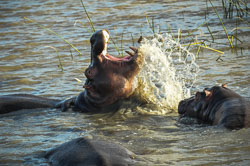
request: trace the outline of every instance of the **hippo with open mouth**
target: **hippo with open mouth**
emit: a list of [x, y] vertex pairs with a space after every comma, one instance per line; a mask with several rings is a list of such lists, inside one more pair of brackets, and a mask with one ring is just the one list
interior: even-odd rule
[[[76, 97], [68, 99], [62, 101], [58, 100], [49, 99], [37, 96], [25, 94], [19, 94], [0, 96], [0, 114], [6, 113], [23, 109], [48, 108], [60, 108], [64, 111], [71, 107], [74, 111], [87, 112], [97, 112], [109, 110], [113, 110], [114, 108], [118, 108], [120, 100], [127, 98], [133, 93], [133, 80], [138, 73], [143, 63], [143, 57], [139, 50], [133, 47], [130, 47], [134, 52], [125, 51], [130, 55], [122, 58], [113, 57], [107, 53], [107, 46], [110, 36], [108, 30], [101, 30], [94, 33], [90, 39], [91, 45], [91, 63], [84, 73], [87, 78], [84, 86], [85, 90]], [[77, 138], [61, 145], [46, 152], [45, 156], [53, 166], [87, 165], [85, 166], [94, 165], [118, 165], [125, 166], [133, 163], [133, 153], [118, 144], [117, 144], [103, 140], [93, 140], [82, 138]]]
[[108, 30], [101, 30], [96, 32], [92, 35], [90, 39], [91, 47], [91, 62], [89, 66], [85, 71], [85, 75], [87, 79], [84, 86], [85, 90], [76, 97], [68, 99], [62, 101], [58, 100], [49, 99], [32, 95], [22, 94], [16, 94], [12, 95], [0, 96], [0, 114], [6, 113], [23, 109], [48, 108], [60, 108], [64, 111], [71, 107], [74, 111], [87, 112], [98, 112], [106, 110], [111, 110], [119, 107], [119, 100], [127, 98], [133, 93], [133, 81], [135, 77], [138, 73], [143, 63], [143, 57], [139, 50], [133, 47], [130, 47], [134, 52], [126, 51], [129, 55], [121, 58], [115, 57], [108, 54], [107, 49], [108, 43], [110, 36]]
[[109, 34], [107, 30], [102, 30], [93, 34], [90, 40], [91, 44], [91, 63], [84, 73], [87, 78], [84, 86], [83, 86], [86, 90], [76, 97], [66, 100], [59, 104], [63, 111], [71, 107], [76, 111], [87, 112], [99, 112], [105, 110], [110, 110], [114, 108], [119, 105], [118, 103], [120, 99], [128, 98], [133, 92], [133, 81], [135, 77], [138, 73], [140, 69], [143, 62], [143, 58], [141, 53], [139, 53], [137, 49], [133, 47], [129, 47], [134, 51], [132, 52], [126, 51], [129, 55], [122, 58], [113, 57], [107, 53], [107, 45], [109, 38]]
[[178, 109], [178, 113], [183, 117], [190, 117], [197, 118], [201, 122], [207, 123], [213, 125], [220, 125], [225, 127], [229, 129], [239, 129], [245, 127], [250, 127], [250, 101], [242, 97], [238, 94], [231, 90], [227, 88], [225, 84], [221, 86], [214, 86], [211, 88], [206, 88], [201, 92], [197, 92], [195, 96], [182, 100], [179, 104]]

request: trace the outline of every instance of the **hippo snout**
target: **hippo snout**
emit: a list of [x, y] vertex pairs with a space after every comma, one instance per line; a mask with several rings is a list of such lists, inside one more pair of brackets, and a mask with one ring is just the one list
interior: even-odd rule
[[186, 112], [185, 108], [186, 102], [187, 101], [184, 100], [180, 101], [180, 102], [178, 106], [178, 113], [180, 114], [184, 114]]
[[187, 99], [185, 99], [179, 102], [178, 108], [178, 112], [179, 114], [184, 116], [188, 115], [192, 115], [192, 117], [194, 113], [195, 115], [194, 109], [195, 101], [195, 97], [191, 97]]

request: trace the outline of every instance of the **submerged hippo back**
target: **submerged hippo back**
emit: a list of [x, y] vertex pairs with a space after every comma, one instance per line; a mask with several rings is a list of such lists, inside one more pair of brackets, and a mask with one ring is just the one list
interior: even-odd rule
[[78, 138], [71, 141], [65, 143], [47, 152], [45, 156], [53, 166], [109, 166], [126, 166], [133, 163], [132, 157], [134, 154], [125, 148], [117, 144], [109, 142], [102, 140], [94, 140], [83, 138]]

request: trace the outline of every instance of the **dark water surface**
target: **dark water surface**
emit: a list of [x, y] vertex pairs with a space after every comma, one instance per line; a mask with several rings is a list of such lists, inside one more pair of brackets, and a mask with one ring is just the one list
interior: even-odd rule
[[[120, 111], [114, 113], [91, 115], [72, 112], [62, 112], [52, 109], [42, 109], [29, 111], [25, 110], [0, 116], [0, 165], [48, 165], [47, 161], [39, 157], [39, 153], [62, 143], [81, 136], [110, 140], [120, 144], [137, 154], [138, 165], [250, 165], [250, 129], [243, 129], [235, 131], [229, 131], [221, 128], [194, 124], [186, 125], [177, 121], [179, 115], [175, 112], [165, 115], [143, 115]], [[24, 1], [16, 0], [0, 0], [0, 95], [19, 93], [25, 93], [62, 99], [77, 95], [82, 89], [82, 84], [73, 79], [78, 78], [84, 82], [85, 78], [83, 72], [88, 67], [90, 60], [90, 50], [89, 39], [91, 34], [76, 20], [81, 21], [88, 27], [86, 16], [82, 7], [80, 1], [52, 0], [47, 1], [43, 0]], [[154, 16], [156, 24], [161, 24], [161, 32], [167, 32], [169, 24], [176, 37], [179, 28], [183, 30], [183, 36], [187, 34], [189, 30], [195, 29], [205, 21], [204, 16], [206, 8], [206, 1], [190, 1], [186, 0], [178, 1], [154, 1], [88, 0], [84, 2], [96, 29], [108, 29], [119, 45], [122, 32], [124, 49], [133, 44], [131, 35], [136, 40], [141, 34], [146, 37], [152, 35], [145, 18], [145, 12], [149, 16]], [[216, 39], [209, 47], [226, 52], [222, 57], [223, 61], [217, 61], [217, 53], [204, 49], [200, 54], [196, 64], [201, 68], [194, 88], [200, 89], [217, 84], [228, 83], [228, 87], [246, 97], [250, 98], [250, 57], [249, 46], [250, 32], [242, 29], [237, 36], [243, 41], [238, 43], [241, 48], [232, 52], [219, 21], [210, 6], [208, 21]], [[24, 19], [24, 17], [30, 18], [55, 31], [77, 47], [82, 52], [81, 56], [55, 35], [49, 33]], [[199, 40], [211, 39], [206, 26], [202, 26], [200, 30], [193, 32]], [[230, 34], [235, 25], [234, 20], [223, 20]], [[59, 64], [56, 51], [50, 47], [56, 48], [62, 60], [64, 70], [63, 72], [56, 66]], [[115, 49], [111, 48], [110, 53], [117, 54]], [[250, 26], [241, 23], [242, 27]], [[218, 1], [215, 6], [222, 5]], [[222, 15], [221, 10], [217, 11]], [[249, 22], [249, 17], [245, 19]]]

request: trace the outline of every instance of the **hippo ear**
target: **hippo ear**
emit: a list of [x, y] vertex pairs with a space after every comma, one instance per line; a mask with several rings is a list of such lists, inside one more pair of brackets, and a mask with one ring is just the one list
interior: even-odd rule
[[213, 93], [207, 90], [204, 90], [204, 91], [206, 95], [206, 97], [210, 97], [212, 94]]
[[227, 86], [227, 84], [222, 84], [221, 86], [224, 88], [228, 87]]

